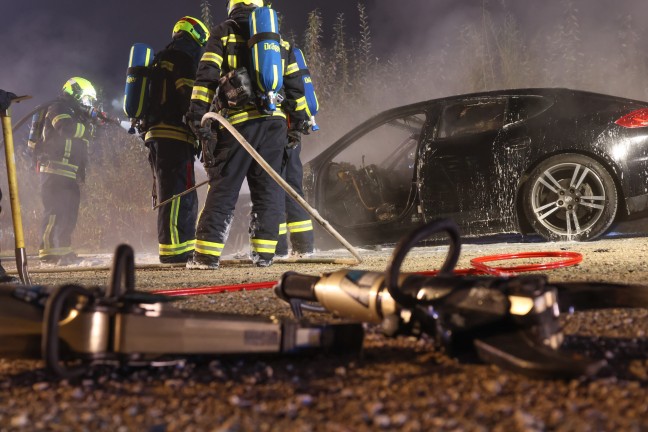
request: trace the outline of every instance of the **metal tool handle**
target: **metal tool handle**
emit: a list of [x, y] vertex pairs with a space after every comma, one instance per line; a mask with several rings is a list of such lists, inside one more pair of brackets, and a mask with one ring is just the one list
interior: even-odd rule
[[42, 356], [47, 370], [56, 376], [66, 379], [70, 379], [83, 375], [88, 370], [89, 364], [84, 364], [73, 366], [65, 365], [62, 361], [60, 349], [59, 330], [59, 322], [61, 318], [64, 307], [69, 299], [75, 297], [83, 297], [92, 298], [92, 293], [86, 289], [80, 286], [71, 284], [59, 287], [49, 297], [45, 307], [43, 322], [43, 328], [41, 344]]

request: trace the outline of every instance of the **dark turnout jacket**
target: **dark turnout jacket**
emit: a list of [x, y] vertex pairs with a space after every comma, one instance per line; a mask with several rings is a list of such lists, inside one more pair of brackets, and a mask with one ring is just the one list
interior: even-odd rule
[[188, 35], [175, 40], [156, 56], [156, 72], [152, 78], [150, 101], [150, 111], [143, 126], [146, 131], [145, 140], [169, 139], [186, 143], [192, 146], [197, 145], [195, 137], [189, 127], [184, 123], [183, 118], [188, 109], [200, 51], [200, 47]]
[[[199, 65], [192, 93], [190, 111], [202, 115], [208, 111], [219, 84], [219, 79], [231, 71], [246, 66], [251, 77], [254, 76], [251, 66], [250, 53], [248, 42], [250, 37], [249, 20], [251, 9], [247, 8], [239, 8], [232, 12], [229, 19], [214, 28], [207, 43], [206, 48]], [[289, 42], [281, 40], [281, 50], [284, 87], [278, 92], [285, 98], [279, 109], [269, 114], [261, 113], [253, 103], [243, 109], [228, 111], [228, 120], [234, 125], [255, 119], [264, 118], [290, 119], [291, 123], [308, 119], [303, 83], [297, 73], [299, 69]]]
[[43, 141], [37, 151], [38, 170], [42, 173], [46, 173], [58, 175], [72, 179], [84, 180], [90, 142], [94, 135], [94, 127], [86, 109], [82, 106], [71, 96], [64, 94], [48, 107], [43, 134]]

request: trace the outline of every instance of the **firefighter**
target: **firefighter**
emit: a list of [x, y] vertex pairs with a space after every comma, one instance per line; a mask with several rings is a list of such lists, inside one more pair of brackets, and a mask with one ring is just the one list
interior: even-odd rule
[[[196, 18], [186, 16], [179, 20], [173, 28], [171, 43], [157, 55], [155, 60], [156, 72], [152, 76], [149, 110], [142, 127], [145, 132], [145, 143], [149, 150], [149, 159], [154, 175], [159, 199], [163, 201], [194, 186], [195, 182], [194, 162], [197, 148], [197, 141], [189, 126], [184, 121], [184, 115], [188, 109], [197, 67], [205, 44], [209, 36], [209, 32], [206, 26]], [[198, 205], [197, 194], [195, 190], [159, 208], [157, 218], [159, 250], [159, 259], [161, 263], [184, 263], [193, 256]]]
[[[282, 213], [283, 190], [253, 159], [230, 133], [214, 126], [215, 130], [204, 158], [210, 184], [206, 200], [196, 230], [196, 246], [193, 260], [186, 265], [191, 269], [216, 269], [232, 222], [233, 212], [243, 180], [247, 177], [252, 203], [252, 211], [249, 229], [251, 245], [251, 258], [256, 266], [266, 267], [271, 265], [276, 249], [279, 225], [283, 218]], [[226, 78], [239, 68], [246, 67], [249, 75], [253, 77], [248, 42], [250, 38], [249, 17], [254, 8], [265, 6], [263, 0], [228, 0], [227, 5], [228, 19], [214, 29], [207, 45], [199, 66], [193, 90], [190, 110], [187, 114], [195, 130], [199, 131], [201, 117], [207, 112], [218, 88], [221, 77]], [[283, 78], [285, 99], [282, 105], [273, 111], [263, 111], [256, 103], [248, 104], [243, 108], [221, 112], [276, 172], [280, 171], [284, 148], [287, 143], [287, 114], [295, 123], [306, 119], [303, 83], [285, 72], [296, 67], [294, 55], [288, 42], [280, 41], [283, 64]]]
[[61, 95], [47, 109], [43, 133], [43, 141], [34, 149], [41, 186], [41, 197], [44, 210], [41, 241], [39, 251], [39, 258], [42, 262], [66, 265], [75, 263], [79, 260], [71, 247], [71, 238], [77, 222], [80, 200], [80, 183], [84, 182], [90, 142], [94, 136], [94, 121], [100, 112], [93, 106], [96, 102], [96, 92], [92, 84], [86, 78], [72, 77], [64, 84]]
[[[288, 257], [288, 234], [290, 242], [292, 254], [302, 257], [308, 257], [312, 255], [314, 250], [314, 239], [313, 224], [308, 214], [293, 198], [286, 194], [285, 199], [285, 222], [280, 224], [278, 245], [276, 251], [277, 256]], [[300, 157], [301, 147], [301, 137], [303, 128], [297, 127], [289, 132], [288, 143], [285, 149], [281, 172], [282, 177], [300, 196], [304, 196], [302, 187], [303, 169]]]

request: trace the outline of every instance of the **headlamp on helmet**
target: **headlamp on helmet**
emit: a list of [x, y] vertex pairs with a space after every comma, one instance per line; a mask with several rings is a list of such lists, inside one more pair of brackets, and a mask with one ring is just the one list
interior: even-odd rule
[[91, 82], [84, 78], [78, 77], [74, 77], [67, 80], [62, 89], [63, 92], [70, 95], [83, 105], [89, 107], [93, 106], [97, 99], [97, 95], [95, 89], [91, 83]]
[[203, 22], [191, 16], [185, 16], [178, 21], [175, 25], [172, 32], [172, 37], [177, 37], [179, 32], [183, 31], [189, 34], [200, 46], [204, 46], [209, 38], [210, 32]]
[[243, 6], [252, 7], [262, 7], [266, 4], [264, 0], [227, 0], [227, 14], [230, 15], [232, 11], [238, 7], [245, 7]]

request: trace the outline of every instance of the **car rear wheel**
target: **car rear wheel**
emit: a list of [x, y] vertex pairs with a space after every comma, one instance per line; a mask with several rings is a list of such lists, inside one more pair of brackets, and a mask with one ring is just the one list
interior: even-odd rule
[[614, 220], [618, 205], [618, 194], [614, 180], [606, 168], [592, 158], [578, 154], [562, 154], [548, 158], [534, 169], [524, 187], [523, 204], [526, 217], [536, 232], [550, 241], [562, 241], [566, 240], [579, 241], [591, 240], [603, 234], [610, 226]]

